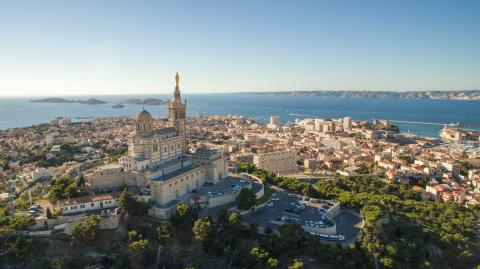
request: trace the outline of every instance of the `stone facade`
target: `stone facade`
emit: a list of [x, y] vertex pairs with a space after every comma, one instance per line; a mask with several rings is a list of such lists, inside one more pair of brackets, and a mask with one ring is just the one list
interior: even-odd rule
[[286, 151], [276, 152], [257, 154], [254, 155], [253, 162], [257, 167], [257, 168], [262, 169], [276, 173], [295, 173], [297, 170], [297, 156], [296, 151], [292, 150], [288, 150]]
[[147, 185], [147, 181], [143, 174], [144, 173], [140, 173], [126, 170], [122, 165], [114, 163], [99, 167], [91, 175], [87, 177], [87, 182], [89, 182], [90, 186], [93, 190], [109, 189], [114, 188], [119, 188], [123, 186], [137, 186], [142, 187]]
[[140, 171], [161, 166], [163, 163], [180, 158], [184, 153], [184, 140], [176, 128], [165, 128], [151, 131], [136, 131], [129, 136], [129, 146], [128, 155], [124, 156], [120, 159], [120, 164], [126, 169]]
[[211, 149], [200, 146], [193, 155], [186, 154], [186, 102], [182, 102], [179, 87], [179, 77], [177, 72], [174, 99], [169, 104], [169, 127], [158, 129], [153, 128], [152, 116], [144, 109], [137, 113], [135, 129], [128, 137], [129, 144], [127, 154], [119, 159], [119, 164], [110, 164], [98, 168], [88, 180], [91, 187], [104, 189], [117, 188], [123, 185], [149, 188], [153, 205], [149, 212], [151, 216], [159, 218], [169, 218], [176, 205], [181, 202], [189, 202], [191, 192], [206, 183], [216, 184], [227, 177], [227, 161], [221, 149]]

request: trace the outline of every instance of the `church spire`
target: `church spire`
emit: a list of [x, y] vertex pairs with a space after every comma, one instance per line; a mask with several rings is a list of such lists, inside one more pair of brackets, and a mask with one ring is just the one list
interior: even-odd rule
[[184, 153], [186, 149], [186, 102], [182, 103], [180, 96], [179, 83], [180, 77], [177, 71], [175, 78], [175, 89], [174, 94], [173, 101], [169, 102], [168, 110], [169, 112], [168, 121], [168, 125], [177, 129], [182, 137], [183, 137], [182, 150]]
[[181, 102], [180, 96], [179, 83], [180, 78], [178, 73], [177, 71], [175, 78], [176, 84], [174, 94], [174, 102]]

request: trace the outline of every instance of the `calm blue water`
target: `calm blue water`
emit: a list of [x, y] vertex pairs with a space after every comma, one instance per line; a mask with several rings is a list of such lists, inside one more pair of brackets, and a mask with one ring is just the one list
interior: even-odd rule
[[[296, 96], [272, 96], [225, 94], [192, 94], [183, 96], [188, 100], [188, 114], [192, 116], [200, 112], [204, 114], [236, 114], [254, 117], [257, 121], [266, 122], [271, 115], [280, 115], [282, 122], [293, 121], [297, 116], [290, 116], [289, 113], [303, 114], [327, 118], [337, 118], [351, 115], [355, 119], [362, 120], [381, 119], [449, 123], [456, 122], [472, 124], [480, 124], [480, 102], [476, 101], [442, 100], [399, 100], [365, 99], [331, 98]], [[58, 116], [71, 116], [73, 121], [77, 117], [133, 116], [142, 107], [138, 105], [127, 105], [122, 109], [113, 109], [111, 105], [129, 98], [145, 98], [154, 97], [166, 100], [172, 95], [137, 95], [135, 96], [93, 96], [98, 99], [111, 102], [103, 105], [36, 103], [29, 102], [34, 97], [26, 98], [0, 98], [0, 129], [5, 129], [13, 127], [20, 127], [47, 122]], [[443, 126], [397, 123], [403, 132], [409, 132], [424, 136], [437, 137], [437, 133]], [[154, 115], [167, 116], [166, 106], [152, 106], [146, 108]], [[89, 99], [89, 95], [79, 97], [63, 97], [67, 99]]]

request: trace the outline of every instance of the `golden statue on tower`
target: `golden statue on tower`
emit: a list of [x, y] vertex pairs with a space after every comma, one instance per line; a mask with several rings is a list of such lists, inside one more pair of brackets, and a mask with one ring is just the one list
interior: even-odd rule
[[178, 73], [177, 71], [175, 78], [176, 82], [176, 86], [174, 87], [179, 88], [179, 82], [180, 78]]

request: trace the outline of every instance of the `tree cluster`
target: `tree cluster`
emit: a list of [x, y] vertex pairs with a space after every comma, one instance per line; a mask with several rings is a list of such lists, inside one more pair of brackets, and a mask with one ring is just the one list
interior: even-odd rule
[[15, 216], [9, 213], [7, 209], [5, 208], [0, 208], [0, 237], [7, 234], [12, 233], [16, 231], [26, 230], [28, 227], [34, 223], [33, 219], [29, 217]]
[[282, 188], [296, 193], [300, 195], [311, 197], [318, 197], [318, 193], [313, 187], [312, 185], [307, 182], [298, 180], [294, 178], [288, 177], [284, 177], [276, 176], [274, 173], [263, 170], [257, 170], [253, 172], [259, 179], [270, 184], [278, 186]]
[[99, 234], [100, 226], [100, 217], [95, 215], [87, 216], [80, 220], [80, 222], [75, 225], [72, 231], [71, 242], [72, 245], [87, 245], [97, 239]]
[[141, 216], [147, 213], [150, 206], [146, 203], [142, 201], [140, 201], [134, 198], [128, 190], [129, 189], [125, 188], [122, 193], [119, 199], [119, 207], [122, 211], [128, 215], [137, 216]]
[[[405, 267], [417, 268], [424, 267], [431, 267], [433, 263], [439, 264], [443, 263], [455, 268], [460, 266], [466, 268], [471, 267], [480, 261], [478, 250], [471, 239], [475, 237], [474, 226], [480, 215], [479, 207], [467, 207], [454, 203], [445, 203], [441, 201], [423, 201], [417, 192], [412, 191], [410, 186], [397, 183], [386, 183], [380, 179], [373, 176], [366, 175], [351, 177], [344, 177], [329, 181], [324, 180], [320, 181], [313, 187], [309, 183], [286, 177], [278, 177], [273, 173], [262, 170], [256, 170], [251, 172], [264, 181], [304, 196], [317, 198], [338, 199], [341, 204], [350, 208], [359, 210], [365, 221], [365, 226], [360, 236], [356, 251], [362, 253], [354, 255], [359, 259], [351, 261], [357, 265], [361, 263], [372, 263], [377, 259], [379, 265], [386, 268]], [[439, 255], [432, 249], [443, 249], [443, 254]]]
[[253, 164], [248, 163], [244, 162], [242, 162], [238, 164], [238, 172], [251, 173], [255, 171], [256, 170], [256, 166]]
[[49, 199], [52, 203], [62, 199], [72, 198], [87, 195], [87, 189], [85, 185], [85, 181], [79, 180], [81, 181], [77, 182], [71, 176], [65, 175], [56, 180], [52, 180], [49, 195], [48, 194]]
[[[342, 204], [351, 208], [358, 208], [365, 221], [365, 226], [359, 239], [360, 245], [372, 258], [376, 257], [381, 265], [386, 268], [403, 267], [430, 267], [434, 263], [442, 263], [447, 264], [454, 268], [461, 266], [467, 268], [480, 261], [475, 246], [471, 240], [475, 236], [474, 225], [479, 216], [479, 211], [477, 207], [467, 207], [451, 202], [446, 203], [441, 201], [424, 201], [406, 185], [394, 183], [387, 184], [380, 180], [373, 177], [358, 177], [341, 178], [331, 181], [321, 181], [317, 183], [316, 188], [320, 196], [338, 199]], [[439, 254], [432, 250], [437, 249], [443, 249], [443, 255]]]
[[[267, 237], [261, 236], [257, 233], [258, 229], [257, 225], [253, 223], [249, 225], [243, 225], [241, 215], [235, 212], [229, 212], [224, 208], [218, 214], [216, 222], [210, 217], [201, 218], [196, 220], [192, 229], [196, 240], [202, 243], [203, 249], [206, 255], [224, 258], [233, 268], [280, 268], [295, 263], [291, 259], [292, 255], [301, 253], [300, 248], [304, 245], [303, 229], [297, 224], [286, 224], [280, 227], [279, 235], [273, 234]], [[281, 265], [282, 261], [289, 264]]]
[[256, 203], [256, 197], [252, 190], [247, 188], [242, 188], [239, 193], [238, 196], [237, 201], [238, 199], [238, 209], [243, 210], [250, 210]]

